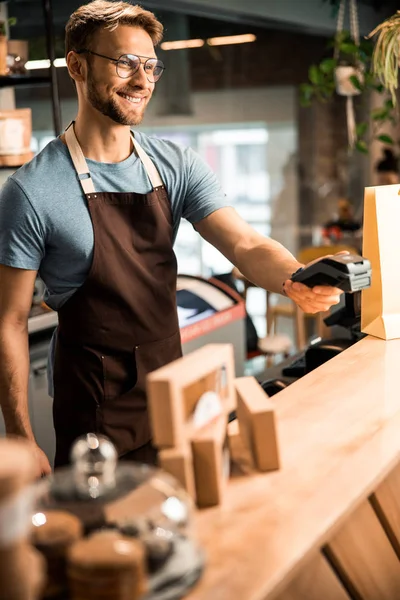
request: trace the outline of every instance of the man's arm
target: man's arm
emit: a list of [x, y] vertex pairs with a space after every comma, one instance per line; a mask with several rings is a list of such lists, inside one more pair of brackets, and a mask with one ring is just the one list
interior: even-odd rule
[[214, 246], [232, 262], [248, 280], [263, 288], [273, 292], [283, 293], [283, 285], [286, 293], [292, 299], [306, 312], [314, 313], [327, 310], [333, 305], [339, 303], [340, 290], [327, 286], [321, 286], [311, 289], [302, 284], [289, 281], [290, 276], [302, 266], [286, 248], [277, 242], [258, 233], [238, 215], [233, 208], [226, 207], [215, 211], [194, 225], [199, 234]]
[[243, 220], [233, 208], [227, 207], [216, 211], [204, 219], [194, 225], [199, 234], [214, 246], [235, 265], [246, 278], [258, 286], [273, 292], [281, 293], [283, 284], [301, 265], [288, 250], [279, 243], [258, 233], [248, 224]]
[[[12, 268], [0, 264], [0, 403], [6, 427], [6, 434], [20, 436], [34, 442], [34, 438], [29, 417], [28, 406], [29, 354], [28, 333], [28, 318], [31, 305], [36, 275], [36, 271]], [[47, 474], [51, 470], [45, 455], [37, 447], [38, 459], [38, 474]]]

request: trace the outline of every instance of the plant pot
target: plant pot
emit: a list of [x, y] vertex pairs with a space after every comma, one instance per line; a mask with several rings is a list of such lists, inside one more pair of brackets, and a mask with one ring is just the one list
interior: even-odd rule
[[7, 39], [5, 35], [0, 35], [0, 76], [2, 76], [7, 75], [8, 71], [7, 62], [7, 55], [8, 51], [7, 46]]
[[348, 66], [338, 66], [335, 70], [335, 74], [336, 90], [339, 95], [346, 96], [353, 96], [358, 95], [362, 92], [354, 86], [349, 77], [356, 76], [361, 84], [364, 78], [363, 73], [360, 67]]

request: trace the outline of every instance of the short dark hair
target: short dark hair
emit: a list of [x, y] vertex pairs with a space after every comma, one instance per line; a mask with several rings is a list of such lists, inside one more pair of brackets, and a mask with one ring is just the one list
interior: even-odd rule
[[163, 26], [152, 12], [143, 9], [137, 5], [132, 5], [126, 2], [120, 1], [114, 2], [106, 0], [95, 0], [87, 4], [82, 6], [75, 11], [70, 17], [66, 25], [65, 44], [65, 55], [67, 56], [70, 51], [83, 49], [88, 47], [95, 33], [101, 29], [107, 29], [112, 31], [120, 25], [130, 25], [134, 27], [140, 27], [148, 33], [152, 40], [154, 46], [158, 45], [161, 41], [163, 36]]

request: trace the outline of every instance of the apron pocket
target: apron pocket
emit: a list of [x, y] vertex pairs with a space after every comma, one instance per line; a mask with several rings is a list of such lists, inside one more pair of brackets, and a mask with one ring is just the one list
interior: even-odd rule
[[146, 385], [146, 378], [147, 374], [181, 356], [180, 333], [179, 331], [170, 337], [136, 347], [132, 354], [128, 353], [103, 357], [105, 400], [99, 411], [99, 423], [101, 431], [110, 438], [115, 445], [120, 456], [144, 445], [150, 441], [151, 434], [147, 408]]
[[103, 368], [104, 390], [104, 397], [106, 401], [111, 400], [125, 394], [135, 386], [137, 381], [137, 374], [135, 357], [133, 353], [125, 353], [123, 354], [102, 356]]
[[145, 389], [145, 382], [147, 374], [152, 372], [181, 357], [182, 353], [180, 337], [180, 332], [179, 330], [171, 336], [160, 340], [141, 345], [135, 349], [136, 358], [137, 378], [139, 386]]

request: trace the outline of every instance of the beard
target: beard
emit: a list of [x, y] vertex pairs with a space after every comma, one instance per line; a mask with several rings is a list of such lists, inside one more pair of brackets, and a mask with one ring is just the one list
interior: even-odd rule
[[92, 76], [88, 76], [87, 86], [88, 100], [94, 108], [117, 123], [122, 125], [133, 126], [139, 125], [143, 119], [145, 107], [143, 108], [141, 113], [129, 116], [120, 108], [118, 104], [113, 98], [105, 99], [101, 98], [96, 88], [96, 84]]

